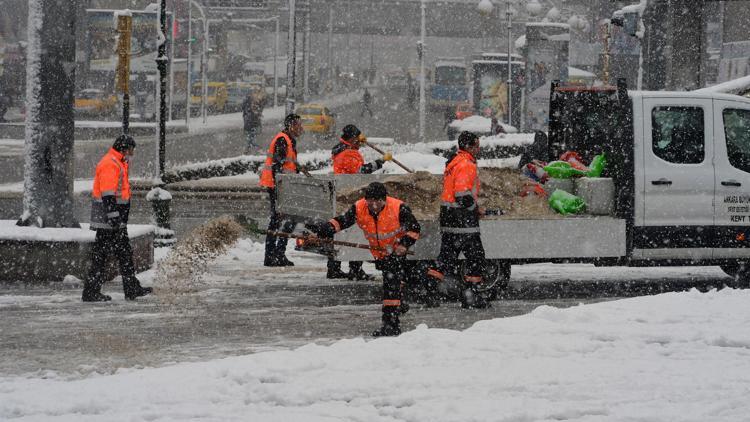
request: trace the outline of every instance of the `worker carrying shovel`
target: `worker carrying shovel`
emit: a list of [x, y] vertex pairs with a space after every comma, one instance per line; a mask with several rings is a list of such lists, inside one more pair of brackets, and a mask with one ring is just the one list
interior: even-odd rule
[[[390, 154], [384, 155], [382, 159], [377, 159], [370, 163], [365, 163], [364, 159], [359, 150], [361, 146], [366, 144], [366, 139], [359, 129], [354, 124], [349, 124], [343, 127], [341, 138], [339, 142], [332, 150], [332, 157], [334, 174], [370, 174], [383, 167], [384, 162], [392, 158]], [[341, 262], [329, 257], [327, 268], [327, 278], [331, 279], [342, 278], [346, 278], [358, 280], [371, 280], [374, 278], [363, 271], [361, 261], [349, 261], [349, 273], [344, 273], [341, 269]]]
[[408, 248], [415, 244], [420, 235], [420, 225], [408, 206], [402, 201], [387, 195], [386, 187], [382, 183], [372, 182], [365, 190], [364, 197], [355, 202], [346, 212], [326, 222], [306, 224], [307, 228], [322, 237], [330, 238], [337, 232], [348, 228], [356, 223], [362, 230], [371, 248], [371, 252], [375, 260], [376, 268], [383, 272], [382, 327], [371, 334], [376, 337], [385, 336], [396, 336], [401, 333], [399, 315], [402, 311], [402, 285], [406, 282]]

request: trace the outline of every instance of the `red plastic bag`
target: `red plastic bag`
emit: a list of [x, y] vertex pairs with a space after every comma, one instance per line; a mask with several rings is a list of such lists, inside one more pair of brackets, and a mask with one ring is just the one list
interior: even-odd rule
[[560, 156], [560, 160], [567, 162], [574, 168], [578, 170], [585, 171], [589, 171], [589, 168], [582, 162], [583, 160], [581, 156], [577, 152], [571, 151], [566, 151]]
[[524, 184], [524, 185], [519, 194], [520, 197], [525, 197], [531, 195], [536, 195], [542, 197], [548, 196], [546, 190], [538, 183], [534, 183], [528, 182]]

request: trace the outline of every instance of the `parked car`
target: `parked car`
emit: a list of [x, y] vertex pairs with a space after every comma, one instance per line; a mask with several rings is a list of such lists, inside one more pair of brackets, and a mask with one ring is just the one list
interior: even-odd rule
[[322, 134], [333, 134], [335, 131], [335, 115], [325, 106], [318, 104], [307, 104], [298, 107], [297, 114], [301, 116], [304, 128], [307, 132]]
[[[226, 110], [228, 96], [227, 91], [227, 84], [223, 82], [208, 82], [207, 91], [206, 105], [208, 112], [217, 112], [222, 113]], [[191, 95], [191, 108], [193, 111], [200, 110], [203, 92], [202, 83], [198, 82], [198, 83], [193, 84]]]
[[77, 94], [74, 103], [74, 109], [76, 114], [80, 116], [82, 115], [103, 117], [112, 115], [116, 110], [118, 103], [117, 97], [113, 94], [109, 94], [100, 89], [88, 88], [90, 89], [84, 89]]

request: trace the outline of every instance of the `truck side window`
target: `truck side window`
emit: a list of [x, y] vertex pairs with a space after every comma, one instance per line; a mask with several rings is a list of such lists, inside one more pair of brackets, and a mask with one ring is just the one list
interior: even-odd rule
[[705, 137], [703, 109], [698, 107], [661, 106], [652, 109], [652, 148], [655, 155], [662, 159], [671, 163], [682, 164], [697, 164], [703, 162], [705, 155]]
[[750, 110], [734, 109], [726, 109], [722, 111], [728, 159], [731, 165], [736, 168], [746, 172], [750, 172]]

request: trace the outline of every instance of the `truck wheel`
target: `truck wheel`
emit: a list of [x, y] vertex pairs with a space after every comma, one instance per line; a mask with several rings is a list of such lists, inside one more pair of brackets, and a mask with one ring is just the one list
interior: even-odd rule
[[740, 262], [735, 264], [721, 265], [720, 268], [728, 275], [735, 279], [731, 286], [737, 288], [750, 288], [750, 263]]
[[[507, 262], [500, 260], [486, 260], [485, 269], [482, 283], [479, 289], [479, 291], [483, 293], [488, 300], [496, 300], [503, 291], [507, 290], [511, 272], [511, 266]], [[462, 275], [464, 272], [462, 267], [462, 269]]]

